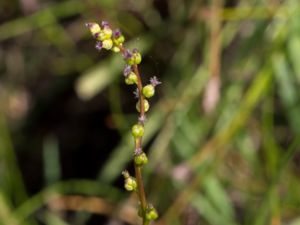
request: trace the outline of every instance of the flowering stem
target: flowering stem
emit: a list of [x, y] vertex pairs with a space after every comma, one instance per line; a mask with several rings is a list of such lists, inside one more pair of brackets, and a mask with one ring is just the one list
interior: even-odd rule
[[[146, 211], [147, 207], [147, 203], [142, 176], [142, 172], [141, 170], [142, 168], [135, 163], [134, 166], [135, 172], [135, 176], [137, 183], [138, 192], [138, 196], [140, 201], [142, 211], [143, 225], [147, 225], [150, 221], [147, 220], [145, 216]], [[137, 65], [133, 65], [133, 70], [134, 72], [137, 76], [137, 86], [139, 95], [140, 109], [140, 117], [144, 117], [145, 116], [144, 97], [142, 93], [142, 87], [143, 87], [141, 78], [138, 67]], [[135, 149], [139, 149], [142, 148], [142, 137], [135, 139]], [[123, 46], [119, 46], [120, 50], [123, 54], [126, 50]], [[144, 123], [140, 125], [144, 126]]]
[[124, 47], [123, 46], [125, 39], [120, 30], [118, 29], [114, 31], [111, 29], [108, 22], [102, 20], [101, 26], [96, 23], [87, 23], [86, 25], [89, 29], [91, 33], [97, 41], [95, 46], [97, 50], [105, 49], [114, 51], [115, 52], [121, 52], [127, 64], [123, 71], [125, 78], [125, 83], [129, 85], [137, 84], [137, 89], [134, 93], [139, 100], [136, 106], [139, 115], [138, 122], [132, 128], [132, 134], [134, 138], [135, 144], [134, 159], [135, 177], [131, 177], [127, 170], [122, 172], [125, 180], [124, 186], [126, 190], [137, 192], [140, 203], [139, 215], [142, 217], [143, 225], [149, 225], [151, 221], [158, 218], [158, 214], [156, 210], [152, 205], [147, 203], [144, 187], [142, 176], [142, 167], [149, 161], [146, 155], [142, 150], [142, 138], [144, 134], [144, 124], [146, 120], [145, 114], [149, 109], [149, 104], [148, 99], [154, 95], [155, 91], [155, 86], [159, 85], [160, 83], [155, 76], [150, 79], [150, 84], [143, 87], [141, 76], [139, 72], [138, 64], [140, 64], [142, 59], [141, 55], [136, 48], [132, 52]]

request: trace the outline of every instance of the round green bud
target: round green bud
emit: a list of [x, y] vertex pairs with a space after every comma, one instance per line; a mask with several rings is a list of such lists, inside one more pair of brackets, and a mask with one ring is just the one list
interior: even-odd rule
[[[144, 111], [147, 112], [149, 110], [150, 106], [149, 102], [147, 101], [149, 100], [144, 99]], [[136, 108], [139, 113], [140, 111], [140, 101], [138, 101], [136, 105]]]
[[148, 98], [152, 97], [155, 93], [155, 89], [153, 85], [149, 84], [149, 85], [144, 86], [142, 90], [143, 95], [147, 98]]
[[134, 53], [134, 64], [140, 64], [142, 60], [141, 54], [137, 52], [138, 53]]
[[130, 73], [125, 79], [125, 83], [128, 85], [137, 84], [138, 79], [136, 74], [134, 72], [130, 72]]
[[109, 50], [113, 47], [113, 43], [111, 39], [106, 39], [108, 40], [104, 40], [102, 43], [102, 47], [105, 49]]
[[147, 209], [146, 214], [146, 219], [149, 221], [154, 220], [158, 218], [158, 214], [155, 208], [153, 207], [151, 207]]
[[140, 124], [135, 124], [132, 128], [132, 134], [134, 138], [138, 138], [143, 136], [144, 134], [144, 127]]
[[116, 46], [115, 45], [112, 49], [113, 53], [114, 51], [115, 53], [120, 52], [120, 48]]
[[114, 39], [114, 43], [117, 45], [123, 44], [125, 40], [125, 37], [123, 35], [119, 36], [119, 37]]
[[126, 61], [128, 65], [134, 65], [135, 63], [134, 57], [131, 57], [126, 60]]
[[124, 188], [128, 191], [135, 191], [137, 188], [137, 183], [135, 179], [136, 178], [130, 177], [129, 177], [125, 179]]
[[134, 157], [134, 161], [136, 165], [140, 166], [144, 165], [148, 163], [148, 159], [146, 154], [143, 152], [141, 154], [137, 155]]

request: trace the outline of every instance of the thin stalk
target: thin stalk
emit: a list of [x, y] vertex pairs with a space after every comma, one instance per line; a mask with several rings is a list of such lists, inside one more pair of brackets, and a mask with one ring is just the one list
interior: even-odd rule
[[[134, 163], [135, 175], [135, 176], [137, 183], [138, 192], [138, 196], [141, 206], [142, 211], [143, 225], [148, 225], [150, 221], [147, 220], [146, 217], [147, 201], [145, 192], [144, 187], [142, 175], [142, 168]], [[140, 109], [140, 118], [141, 118], [145, 116], [144, 97], [142, 93], [143, 83], [142, 85], [142, 81], [137, 64], [132, 66], [134, 72], [137, 76], [137, 86], [139, 95]], [[135, 149], [139, 149], [142, 148], [142, 138], [140, 137], [135, 140]], [[120, 49], [123, 54], [126, 50], [123, 46], [119, 46]], [[139, 123], [143, 126], [145, 125], [141, 123]]]

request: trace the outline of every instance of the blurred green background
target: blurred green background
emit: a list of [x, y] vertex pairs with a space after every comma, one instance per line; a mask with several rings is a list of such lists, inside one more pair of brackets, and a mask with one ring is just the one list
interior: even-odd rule
[[144, 171], [147, 197], [158, 209], [161, 218], [153, 224], [192, 225], [196, 224], [211, 225], [277, 225], [281, 224], [300, 225], [300, 31], [300, 2], [296, 0], [240, 0], [213, 0], [209, 1], [193, 0], [152, 0], [1, 0], [0, 6], [0, 225], [28, 225], [107, 224], [112, 225], [141, 224], [136, 214], [137, 198], [124, 190], [121, 171], [125, 169], [132, 170], [133, 141], [129, 131], [137, 116], [132, 88], [124, 85], [122, 72], [124, 64], [120, 55], [105, 51], [97, 52], [94, 47], [94, 42], [85, 26], [85, 22], [107, 20], [114, 28], [119, 27], [126, 37], [129, 48], [137, 47], [143, 54], [143, 61], [140, 67], [144, 84], [154, 75], [163, 82], [151, 104], [143, 147], [151, 159]]

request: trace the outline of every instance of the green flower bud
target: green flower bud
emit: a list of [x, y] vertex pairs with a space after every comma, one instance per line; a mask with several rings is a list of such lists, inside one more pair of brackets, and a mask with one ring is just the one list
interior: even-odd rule
[[138, 52], [136, 53], [134, 53], [134, 64], [140, 64], [142, 60], [141, 54]]
[[129, 172], [125, 170], [125, 171], [122, 172], [123, 177], [124, 175], [125, 183], [124, 181], [124, 186], [127, 191], [135, 191], [137, 188], [137, 184], [136, 179], [130, 176]]
[[137, 188], [137, 184], [136, 179], [132, 177], [128, 177], [127, 179], [126, 177], [124, 184], [124, 188], [128, 191], [135, 191]]
[[92, 22], [88, 23], [86, 23], [86, 27], [90, 30], [91, 34], [94, 36], [99, 33], [101, 32], [101, 26], [100, 28], [99, 24]]
[[143, 136], [144, 134], [144, 127], [140, 124], [135, 124], [132, 128], [132, 134], [134, 138], [138, 138]]
[[125, 40], [125, 37], [123, 35], [119, 36], [119, 37], [114, 39], [114, 43], [117, 45], [123, 44]]
[[138, 79], [136, 74], [134, 72], [130, 72], [130, 73], [125, 79], [125, 83], [128, 85], [137, 84]]
[[[147, 112], [149, 110], [150, 106], [149, 102], [147, 101], [149, 100], [144, 99], [144, 111]], [[140, 111], [140, 101], [138, 101], [136, 105], [136, 108], [139, 113]]]
[[104, 40], [102, 43], [102, 48], [109, 50], [113, 47], [113, 43], [111, 39], [106, 39], [108, 40]]
[[128, 65], [134, 65], [135, 63], [134, 57], [131, 57], [126, 60], [126, 61]]
[[115, 53], [120, 52], [120, 48], [116, 46], [115, 45], [112, 49], [113, 53], [114, 51]]
[[156, 210], [153, 206], [151, 206], [147, 208], [146, 213], [146, 219], [149, 221], [154, 220], [158, 218], [158, 214]]
[[96, 40], [101, 41], [102, 41], [106, 40], [111, 39], [112, 35], [112, 30], [109, 28], [105, 27], [105, 28], [95, 35], [96, 39]]
[[137, 155], [134, 157], [134, 161], [136, 165], [140, 166], [144, 165], [148, 163], [148, 159], [146, 154], [143, 152], [141, 154]]
[[143, 95], [147, 98], [148, 98], [152, 97], [155, 93], [155, 89], [153, 85], [149, 84], [149, 85], [144, 86], [142, 90]]

